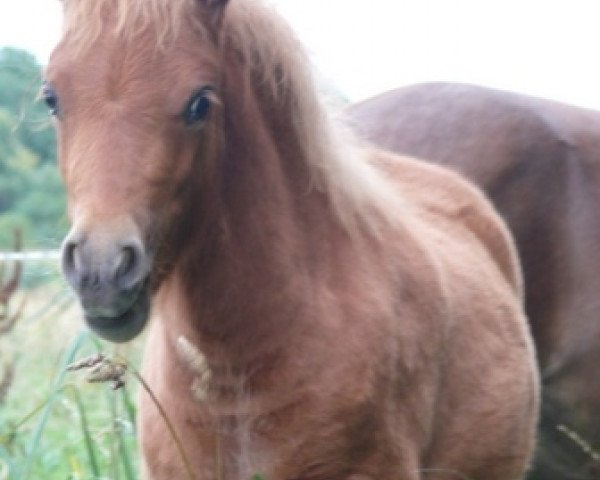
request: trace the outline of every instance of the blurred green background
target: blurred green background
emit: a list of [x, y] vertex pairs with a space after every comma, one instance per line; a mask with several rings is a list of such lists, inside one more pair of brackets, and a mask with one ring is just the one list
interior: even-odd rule
[[42, 75], [42, 71], [34, 56], [24, 51], [11, 48], [1, 48], [0, 53], [0, 250], [10, 250], [14, 244], [13, 232], [16, 227], [22, 232], [25, 249], [51, 249], [57, 247], [67, 227], [65, 215], [65, 195], [56, 165], [56, 144], [53, 128], [46, 107], [38, 98]]

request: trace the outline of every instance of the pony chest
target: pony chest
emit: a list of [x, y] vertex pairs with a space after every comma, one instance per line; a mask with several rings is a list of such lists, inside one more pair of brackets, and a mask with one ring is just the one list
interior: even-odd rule
[[[338, 465], [351, 466], [356, 455], [351, 453], [358, 449], [363, 460], [374, 450], [368, 438], [358, 438], [365, 425], [379, 430], [372, 405], [352, 408], [344, 419], [338, 411], [334, 416], [325, 398], [318, 398], [306, 391], [289, 389], [258, 393], [241, 376], [221, 371], [212, 371], [200, 351], [184, 338], [180, 337], [177, 346], [178, 355], [193, 374], [187, 394], [192, 398], [196, 408], [191, 412], [185, 423], [190, 427], [190, 435], [201, 437], [202, 453], [207, 462], [223, 473], [221, 478], [242, 479], [247, 480], [258, 474], [268, 479], [297, 478], [336, 478], [341, 473], [337, 471]], [[213, 456], [219, 460], [215, 465]], [[369, 439], [374, 436], [370, 430]]]

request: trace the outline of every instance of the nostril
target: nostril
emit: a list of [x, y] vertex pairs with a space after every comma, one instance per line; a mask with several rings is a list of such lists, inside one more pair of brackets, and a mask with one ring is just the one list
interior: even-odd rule
[[143, 250], [137, 245], [126, 245], [121, 248], [115, 272], [115, 279], [118, 285], [122, 288], [130, 288], [142, 280], [142, 277], [144, 273], [143, 262]]
[[66, 278], [73, 287], [77, 290], [83, 288], [88, 282], [87, 275], [83, 264], [81, 248], [81, 244], [74, 241], [69, 241], [64, 244], [62, 254], [62, 268]]
[[82, 270], [82, 262], [78, 244], [75, 242], [68, 242], [63, 246], [62, 261], [63, 271], [67, 274], [71, 276], [76, 274]]
[[75, 255], [76, 243], [69, 242], [64, 245], [62, 255], [62, 264], [64, 272], [68, 274], [73, 273], [75, 269]]
[[116, 273], [117, 278], [121, 277], [131, 270], [135, 267], [135, 250], [132, 246], [127, 246], [122, 248], [118, 265]]

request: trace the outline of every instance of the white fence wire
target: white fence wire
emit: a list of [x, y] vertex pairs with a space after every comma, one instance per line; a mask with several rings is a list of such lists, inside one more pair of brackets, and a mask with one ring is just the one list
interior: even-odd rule
[[48, 261], [46, 260], [58, 261], [60, 257], [60, 252], [57, 250], [53, 250], [49, 251], [38, 251], [8, 252], [0, 252], [0, 262], [5, 261]]

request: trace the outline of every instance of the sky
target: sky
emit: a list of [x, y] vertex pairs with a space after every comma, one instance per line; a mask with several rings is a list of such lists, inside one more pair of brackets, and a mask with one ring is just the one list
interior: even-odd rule
[[[273, 5], [288, 19], [309, 51], [316, 68], [324, 78], [351, 100], [356, 101], [396, 87], [426, 81], [455, 81], [473, 83], [545, 97], [600, 110], [600, 1], [594, 0], [270, 0]], [[60, 33], [60, 2], [56, 0], [0, 0], [0, 45], [12, 45], [31, 50], [44, 64]]]

